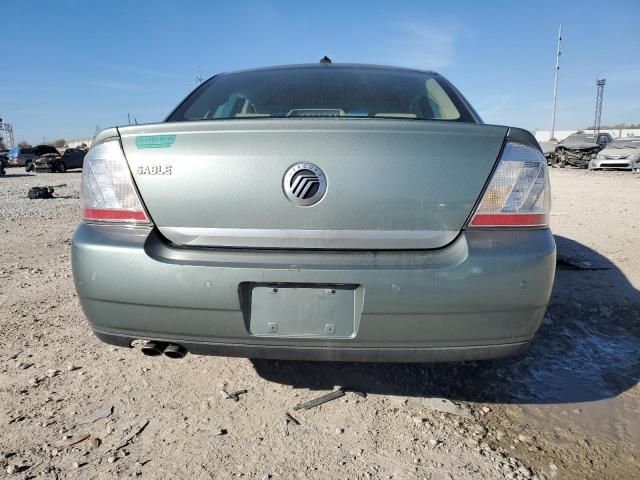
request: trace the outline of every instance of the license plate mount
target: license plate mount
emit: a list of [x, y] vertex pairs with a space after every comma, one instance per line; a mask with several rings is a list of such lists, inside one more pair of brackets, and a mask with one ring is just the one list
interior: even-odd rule
[[301, 286], [260, 285], [252, 287], [249, 326], [250, 334], [258, 336], [289, 337], [308, 337], [338, 339], [339, 338], [354, 338], [356, 330], [356, 287], [332, 286], [311, 287]]

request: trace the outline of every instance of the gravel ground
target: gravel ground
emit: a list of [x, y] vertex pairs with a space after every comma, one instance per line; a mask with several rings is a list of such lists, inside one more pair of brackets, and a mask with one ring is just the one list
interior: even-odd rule
[[[552, 221], [561, 259], [551, 306], [545, 322], [530, 349], [520, 357], [490, 362], [427, 365], [321, 364], [188, 356], [182, 360], [143, 357], [138, 348], [120, 349], [101, 343], [92, 336], [78, 304], [71, 277], [70, 239], [78, 219], [79, 173], [25, 175], [22, 170], [12, 169], [0, 181], [0, 374], [0, 474], [12, 478], [251, 478], [440, 479], [503, 478], [620, 479], [640, 477], [639, 391], [640, 363], [640, 257], [638, 253], [640, 174], [553, 170], [554, 210]], [[345, 396], [307, 411], [293, 411], [294, 406], [340, 387], [350, 388]], [[52, 200], [26, 200], [28, 186], [59, 185]], [[246, 389], [237, 402], [220, 392]], [[90, 422], [87, 417], [101, 410], [109, 416]], [[287, 411], [301, 423], [285, 423]]]

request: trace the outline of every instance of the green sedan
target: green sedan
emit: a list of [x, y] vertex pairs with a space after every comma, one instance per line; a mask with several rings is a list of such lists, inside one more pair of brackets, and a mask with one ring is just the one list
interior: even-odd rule
[[489, 359], [518, 353], [528, 345], [542, 321], [553, 284], [556, 248], [549, 226], [550, 190], [546, 161], [535, 138], [523, 129], [485, 124], [459, 91], [438, 73], [370, 65], [334, 64], [323, 58], [322, 63], [264, 68], [216, 75], [196, 88], [162, 123], [105, 129], [97, 134], [83, 164], [81, 199], [83, 218], [73, 237], [73, 274], [80, 302], [95, 334], [106, 343], [130, 347], [133, 340], [146, 340], [143, 353], [181, 358], [187, 353], [281, 359], [418, 362]]

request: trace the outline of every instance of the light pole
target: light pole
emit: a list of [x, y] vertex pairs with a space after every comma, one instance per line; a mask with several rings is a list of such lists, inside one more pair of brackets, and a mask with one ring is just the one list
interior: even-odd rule
[[594, 126], [594, 133], [597, 141], [597, 135], [599, 134], [601, 125], [601, 118], [603, 98], [603, 93], [604, 87], [606, 83], [606, 79], [596, 79], [596, 83], [597, 91], [595, 111]]
[[552, 121], [551, 125], [550, 140], [555, 140], [554, 136], [555, 136], [556, 111], [557, 97], [557, 91], [559, 72], [560, 67], [561, 43], [561, 23], [559, 26], [557, 45], [555, 75], [553, 93]]

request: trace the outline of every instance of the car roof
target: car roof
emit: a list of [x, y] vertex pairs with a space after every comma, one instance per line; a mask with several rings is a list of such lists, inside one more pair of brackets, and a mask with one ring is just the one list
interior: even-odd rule
[[433, 75], [439, 75], [437, 72], [404, 67], [391, 66], [371, 64], [347, 63], [310, 63], [306, 64], [297, 64], [281, 65], [253, 68], [221, 73], [215, 76], [221, 76], [231, 74], [251, 72], [272, 71], [280, 70], [303, 69], [353, 69], [380, 70], [403, 72], [408, 72], [425, 73]]

